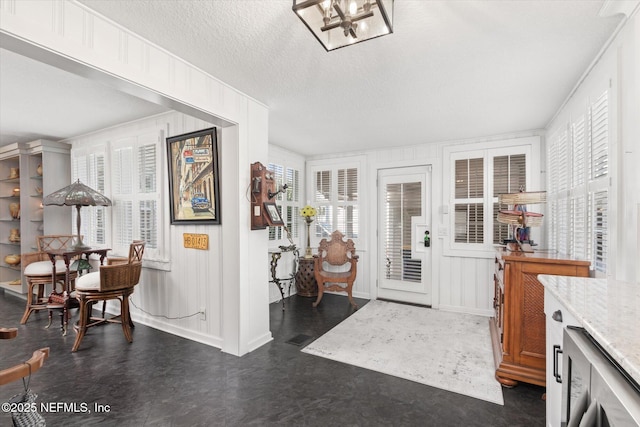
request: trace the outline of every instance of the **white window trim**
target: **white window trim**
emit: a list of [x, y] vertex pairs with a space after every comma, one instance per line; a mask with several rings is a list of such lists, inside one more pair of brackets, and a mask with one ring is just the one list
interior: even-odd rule
[[[446, 203], [443, 210], [443, 223], [447, 229], [447, 234], [444, 238], [443, 255], [448, 256], [476, 258], [493, 258], [496, 245], [493, 244], [493, 162], [488, 160], [502, 155], [525, 154], [527, 158], [526, 181], [526, 191], [542, 191], [540, 175], [534, 171], [540, 171], [540, 136], [535, 136], [457, 145], [443, 148], [443, 199]], [[484, 161], [484, 171], [485, 175], [483, 197], [484, 209], [484, 220], [483, 239], [485, 243], [480, 244], [472, 243], [455, 243], [455, 194], [453, 182], [455, 178], [455, 161], [461, 159], [482, 157]], [[539, 241], [544, 235], [542, 230], [535, 230], [535, 240]], [[544, 206], [540, 206], [536, 211], [544, 213]]]

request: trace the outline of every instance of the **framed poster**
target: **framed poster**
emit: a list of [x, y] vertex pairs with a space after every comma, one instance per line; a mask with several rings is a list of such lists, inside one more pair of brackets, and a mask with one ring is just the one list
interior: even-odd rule
[[167, 153], [169, 172], [169, 192], [171, 224], [192, 223], [221, 224], [220, 211], [218, 156], [216, 127], [207, 129], [167, 138]]

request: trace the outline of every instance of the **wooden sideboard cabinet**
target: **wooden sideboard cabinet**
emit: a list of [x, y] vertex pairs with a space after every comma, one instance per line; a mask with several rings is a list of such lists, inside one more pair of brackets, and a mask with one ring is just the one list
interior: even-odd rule
[[544, 288], [537, 278], [538, 274], [589, 277], [589, 262], [567, 258], [561, 255], [542, 252], [527, 253], [511, 252], [501, 247], [496, 250], [494, 278], [494, 315], [490, 323], [496, 373], [496, 379], [505, 386], [515, 386], [519, 381], [544, 386], [546, 381], [546, 362], [544, 298]]

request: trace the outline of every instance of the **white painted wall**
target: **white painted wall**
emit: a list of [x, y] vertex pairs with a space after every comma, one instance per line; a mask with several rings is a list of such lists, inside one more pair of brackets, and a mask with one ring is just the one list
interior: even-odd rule
[[[2, 47], [78, 74], [95, 79], [120, 90], [166, 106], [221, 127], [221, 188], [222, 224], [218, 226], [170, 226], [171, 269], [169, 273], [159, 270], [146, 271], [137, 289], [142, 303], [152, 312], [175, 310], [181, 312], [205, 302], [209, 320], [203, 325], [180, 321], [160, 321], [134, 313], [134, 319], [195, 340], [219, 347], [231, 354], [242, 355], [273, 339], [269, 330], [267, 277], [268, 265], [264, 256], [267, 251], [267, 238], [264, 232], [251, 232], [249, 203], [244, 200], [244, 191], [250, 183], [249, 161], [267, 162], [268, 111], [266, 107], [186, 62], [77, 3], [68, 1], [0, 2], [0, 32]], [[187, 272], [194, 258], [192, 252], [182, 247], [182, 232], [209, 233], [212, 250], [194, 256], [205, 268]]]

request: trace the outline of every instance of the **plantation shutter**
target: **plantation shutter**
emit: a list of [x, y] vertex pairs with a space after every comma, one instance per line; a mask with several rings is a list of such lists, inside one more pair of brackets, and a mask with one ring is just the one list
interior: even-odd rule
[[159, 257], [160, 247], [158, 230], [160, 221], [158, 210], [160, 195], [157, 178], [158, 174], [158, 146], [154, 133], [147, 136], [134, 137], [122, 139], [116, 142], [111, 152], [113, 173], [112, 180], [113, 222], [112, 247], [115, 252], [121, 254], [128, 253], [129, 246], [133, 240], [145, 240], [145, 253], [150, 257]]
[[286, 209], [285, 222], [291, 234], [294, 238], [299, 236], [299, 226], [300, 222], [299, 218], [299, 212], [301, 208], [300, 203], [300, 171], [293, 168], [286, 168], [286, 181], [288, 188], [287, 187], [286, 198], [287, 204]]
[[112, 163], [114, 170], [114, 181], [113, 185], [114, 201], [114, 248], [120, 249], [130, 244], [133, 239], [133, 179], [134, 167], [133, 148], [130, 146], [113, 150], [113, 158]]
[[608, 99], [608, 91], [604, 91], [590, 106], [589, 113], [589, 121], [591, 138], [590, 151], [590, 170], [589, 195], [591, 202], [589, 211], [591, 215], [592, 230], [591, 234], [592, 238], [591, 257], [595, 270], [606, 274], [607, 268], [608, 234], [608, 198], [609, 137], [608, 126], [609, 122]]
[[493, 244], [503, 244], [505, 240], [510, 238], [509, 231], [510, 226], [498, 222], [497, 217], [498, 211], [502, 209], [509, 209], [508, 205], [500, 206], [497, 202], [499, 194], [503, 194], [517, 192], [521, 189], [526, 190], [526, 154], [520, 154], [516, 155], [498, 156], [493, 158], [493, 196], [494, 200], [493, 207]]
[[358, 198], [358, 170], [355, 168], [350, 168], [346, 169], [340, 169], [337, 171], [338, 177], [338, 194], [336, 218], [337, 219], [336, 228], [342, 231], [347, 238], [353, 238], [358, 237], [359, 225]]
[[608, 199], [606, 190], [593, 194], [593, 206], [592, 210], [593, 214], [593, 259], [595, 271], [606, 272], [607, 262], [608, 236]]
[[[74, 157], [74, 177], [86, 185], [102, 194], [105, 194], [105, 155], [101, 152], [86, 155], [82, 155]], [[81, 228], [80, 232], [83, 236], [83, 242], [88, 245], [93, 246], [105, 245], [107, 238], [107, 207], [95, 206], [81, 208]], [[77, 211], [73, 208], [71, 220], [73, 224], [76, 224], [77, 218]], [[76, 229], [74, 225], [72, 233], [76, 234]]]
[[484, 231], [484, 205], [483, 201], [484, 193], [484, 165], [483, 158], [473, 158], [471, 159], [463, 159], [455, 161], [455, 216], [454, 220], [455, 234], [455, 242], [462, 243], [483, 243], [484, 239], [483, 235]]
[[[284, 184], [284, 167], [280, 165], [269, 163], [267, 169], [272, 172], [274, 176], [274, 180], [276, 187], [275, 192]], [[268, 232], [269, 240], [279, 240], [283, 238], [283, 231], [282, 227], [270, 226]], [[286, 218], [284, 218], [282, 210], [282, 204], [278, 202], [277, 208], [281, 217], [286, 221], [283, 222], [287, 223]], [[278, 201], [283, 201], [283, 194], [279, 193], [274, 199]]]
[[607, 92], [604, 92], [591, 106], [591, 154], [592, 176], [594, 180], [607, 175], [608, 171], [608, 115]]
[[139, 201], [138, 205], [139, 219], [139, 239], [146, 241], [146, 247], [153, 249], [158, 248], [158, 226], [159, 220], [157, 216], [158, 204], [157, 196], [158, 192], [157, 183], [157, 165], [156, 144], [149, 144], [138, 147], [138, 181], [139, 197], [143, 199]]
[[333, 215], [331, 203], [332, 171], [328, 170], [324, 170], [315, 172], [315, 188], [313, 201], [317, 210], [317, 216], [315, 224], [315, 235], [319, 237], [327, 237], [331, 235], [333, 226]]
[[608, 88], [598, 96], [589, 105], [584, 114], [578, 115], [550, 136], [547, 154], [549, 169], [549, 228], [550, 246], [561, 252], [580, 259], [589, 259], [592, 263], [592, 268], [601, 273], [606, 273], [608, 242], [608, 212], [609, 126]]
[[572, 178], [570, 208], [569, 216], [570, 224], [570, 244], [568, 253], [575, 257], [582, 259], [587, 259], [588, 255], [587, 253], [588, 243], [587, 243], [589, 211], [587, 205], [586, 186], [585, 188], [587, 169], [586, 161], [587, 161], [585, 116], [581, 115], [571, 124], [572, 152]]
[[317, 210], [317, 215], [315, 223], [315, 236], [321, 238], [330, 236], [333, 231], [339, 230], [348, 238], [355, 239], [359, 237], [359, 206], [360, 202], [359, 187], [359, 167], [337, 167], [333, 169], [329, 169], [313, 171], [313, 197], [311, 203]]
[[[300, 203], [300, 170], [273, 163], [268, 163], [268, 169], [274, 173], [276, 185], [278, 191], [283, 185], [287, 185], [285, 193], [280, 193], [276, 196], [277, 204], [277, 208], [292, 238], [299, 237], [299, 222], [300, 224], [299, 212], [301, 208]], [[269, 240], [274, 241], [287, 238], [286, 230], [282, 227], [269, 227]], [[286, 241], [286, 246], [290, 243]]]

